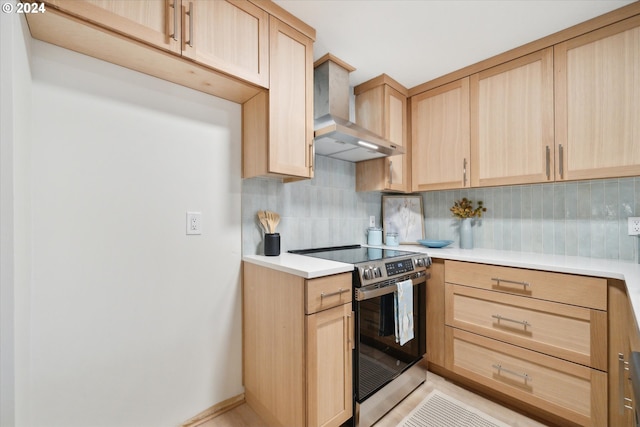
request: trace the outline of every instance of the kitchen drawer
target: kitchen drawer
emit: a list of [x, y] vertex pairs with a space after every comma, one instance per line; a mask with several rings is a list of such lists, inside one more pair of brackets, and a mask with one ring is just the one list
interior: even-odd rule
[[342, 273], [342, 274], [327, 276], [314, 279], [306, 280], [305, 297], [305, 313], [310, 314], [343, 304], [351, 302], [352, 298], [352, 273]]
[[534, 270], [454, 261], [445, 261], [445, 282], [504, 292], [519, 295], [602, 310], [607, 310], [607, 279], [560, 273], [556, 273]]
[[450, 355], [447, 368], [469, 379], [490, 387], [495, 390], [568, 420], [583, 426], [607, 426], [607, 374], [590, 368], [450, 327], [446, 327], [446, 341]]
[[602, 370], [607, 372], [607, 312], [542, 300], [446, 283], [446, 324], [472, 332]]

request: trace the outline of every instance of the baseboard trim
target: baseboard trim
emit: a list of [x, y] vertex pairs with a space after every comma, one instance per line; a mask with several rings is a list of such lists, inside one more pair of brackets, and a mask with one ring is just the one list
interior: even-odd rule
[[195, 427], [239, 406], [245, 402], [245, 398], [244, 394], [240, 394], [240, 395], [227, 399], [210, 407], [183, 423], [180, 427]]

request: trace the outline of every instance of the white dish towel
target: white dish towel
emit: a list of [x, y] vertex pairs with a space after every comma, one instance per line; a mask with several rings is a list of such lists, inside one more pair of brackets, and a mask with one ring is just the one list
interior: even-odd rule
[[397, 283], [397, 289], [394, 293], [395, 334], [396, 340], [401, 346], [407, 342], [414, 338], [413, 311], [413, 283], [411, 279]]

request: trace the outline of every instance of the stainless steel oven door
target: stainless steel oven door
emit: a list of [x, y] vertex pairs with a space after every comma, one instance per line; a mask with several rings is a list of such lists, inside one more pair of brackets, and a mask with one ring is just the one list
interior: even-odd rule
[[[371, 396], [422, 358], [426, 351], [426, 315], [425, 311], [426, 301], [426, 279], [428, 275], [421, 271], [405, 277], [386, 282], [384, 286], [374, 285], [356, 289], [356, 297], [354, 302], [356, 327], [355, 387], [356, 401], [362, 402]], [[414, 338], [403, 345], [396, 343], [394, 307], [394, 295], [398, 282], [411, 277], [413, 281], [413, 320]]]

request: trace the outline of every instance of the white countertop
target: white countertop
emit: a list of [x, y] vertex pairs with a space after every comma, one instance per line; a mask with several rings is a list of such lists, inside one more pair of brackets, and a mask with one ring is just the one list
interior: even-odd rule
[[288, 253], [282, 253], [278, 256], [248, 255], [243, 256], [244, 261], [270, 268], [299, 276], [309, 279], [347, 272], [354, 271], [354, 265], [327, 260], [306, 256]]
[[[640, 318], [640, 264], [636, 263], [612, 260], [518, 252], [483, 249], [460, 249], [456, 247], [450, 247], [439, 249], [428, 248], [418, 245], [402, 245], [398, 247], [390, 247], [380, 246], [384, 248], [426, 253], [434, 259], [445, 259], [490, 264], [583, 275], [624, 280], [626, 284], [628, 293], [636, 320]], [[257, 255], [248, 255], [243, 257], [244, 261], [253, 263], [310, 279], [335, 274], [352, 271], [355, 266], [348, 264], [288, 253], [283, 253], [277, 257]]]

